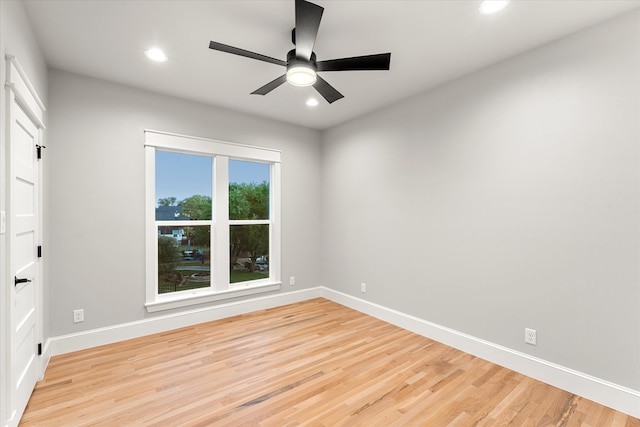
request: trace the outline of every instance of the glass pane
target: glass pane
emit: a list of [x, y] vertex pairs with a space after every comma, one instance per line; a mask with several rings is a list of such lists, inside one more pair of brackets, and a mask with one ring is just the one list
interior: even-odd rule
[[269, 219], [269, 192], [270, 164], [235, 160], [229, 160], [229, 220], [248, 220]]
[[211, 226], [158, 226], [158, 294], [207, 287], [211, 286], [211, 250], [210, 246], [211, 236]]
[[212, 157], [194, 155], [156, 150], [155, 159], [155, 190], [157, 199], [156, 220], [160, 221], [175, 220], [210, 220], [212, 216]]
[[230, 226], [230, 282], [233, 283], [266, 278], [269, 278], [269, 225], [265, 224], [257, 225], [234, 225]]

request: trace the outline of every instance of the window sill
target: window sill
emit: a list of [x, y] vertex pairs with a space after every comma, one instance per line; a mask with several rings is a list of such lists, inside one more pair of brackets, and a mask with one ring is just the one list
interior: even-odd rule
[[267, 283], [240, 285], [235, 285], [231, 288], [227, 290], [214, 292], [197, 292], [176, 296], [162, 297], [155, 301], [146, 303], [145, 306], [149, 313], [178, 308], [204, 303], [229, 299], [279, 290], [281, 286], [281, 282], [269, 282]]

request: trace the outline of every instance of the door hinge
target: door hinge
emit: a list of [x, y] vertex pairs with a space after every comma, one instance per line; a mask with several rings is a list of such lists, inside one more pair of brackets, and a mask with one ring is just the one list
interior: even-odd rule
[[42, 257], [42, 246], [37, 246], [37, 257], [40, 258]]
[[46, 146], [36, 145], [37, 153], [37, 159], [41, 159], [42, 158], [42, 154], [41, 150], [44, 148], [46, 148]]
[[42, 343], [38, 343], [38, 355], [42, 355]]

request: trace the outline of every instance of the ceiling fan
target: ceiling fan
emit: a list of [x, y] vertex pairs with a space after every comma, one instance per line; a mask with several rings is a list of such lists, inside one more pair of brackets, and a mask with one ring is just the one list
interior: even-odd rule
[[345, 97], [317, 74], [318, 72], [333, 71], [376, 70], [389, 70], [391, 53], [377, 54], [321, 61], [316, 61], [316, 55], [313, 51], [316, 38], [324, 8], [304, 0], [295, 0], [295, 27], [292, 31], [292, 41], [296, 48], [287, 53], [287, 60], [285, 61], [213, 41], [209, 45], [210, 49], [216, 50], [267, 62], [286, 67], [286, 73], [256, 90], [252, 94], [265, 95], [286, 82], [296, 86], [313, 86], [330, 104]]

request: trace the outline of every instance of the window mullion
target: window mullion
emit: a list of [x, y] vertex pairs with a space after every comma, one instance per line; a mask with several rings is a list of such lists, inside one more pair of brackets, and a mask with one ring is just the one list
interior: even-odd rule
[[272, 222], [268, 219], [264, 219], [266, 220], [230, 220], [228, 225], [268, 225]]
[[203, 225], [210, 225], [212, 221], [210, 220], [179, 220], [175, 221], [171, 220], [166, 220], [162, 221], [156, 220], [155, 222], [157, 226], [176, 226], [185, 227]]

